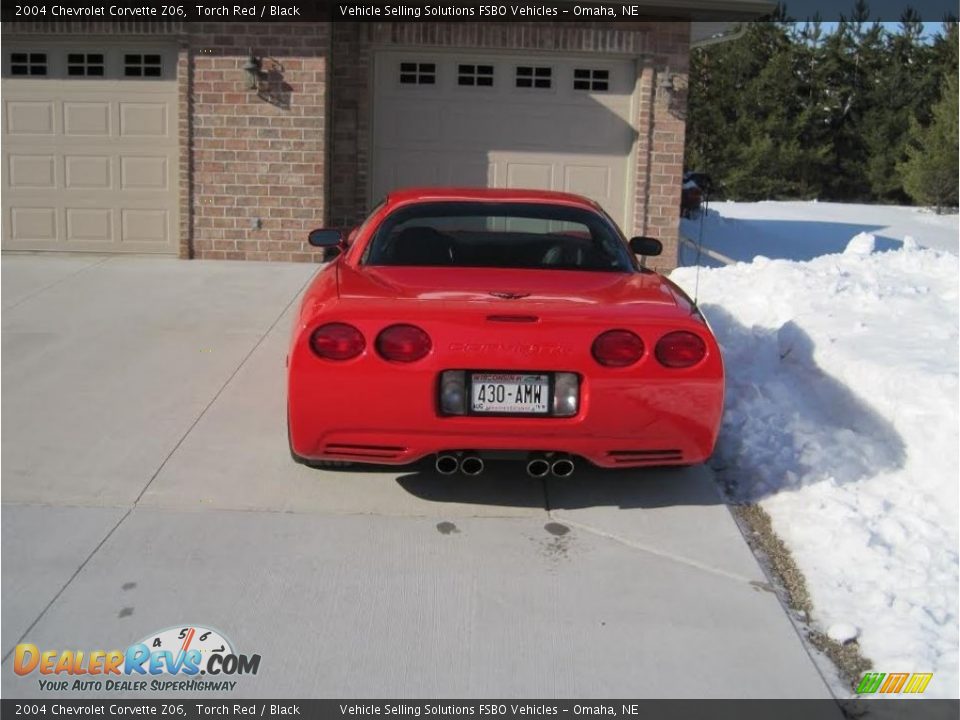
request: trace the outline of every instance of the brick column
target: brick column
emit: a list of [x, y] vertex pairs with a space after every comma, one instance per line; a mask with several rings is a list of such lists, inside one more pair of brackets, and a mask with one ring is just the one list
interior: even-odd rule
[[648, 61], [641, 74], [641, 94], [638, 117], [638, 152], [636, 192], [637, 225], [642, 233], [659, 239], [664, 247], [662, 255], [649, 261], [648, 266], [663, 271], [676, 267], [678, 258], [679, 216], [684, 164], [684, 149], [689, 51], [689, 26], [685, 23], [657, 23], [654, 35], [655, 54]]
[[193, 236], [193, 174], [192, 141], [192, 89], [191, 54], [188, 41], [181, 40], [178, 54], [176, 71], [178, 96], [179, 180], [179, 231], [178, 256], [182, 259], [189, 259], [193, 257], [192, 240]]
[[[190, 25], [192, 58], [192, 100], [193, 226], [193, 255], [199, 258], [298, 261], [317, 261], [320, 255], [306, 241], [309, 230], [325, 224], [327, 81], [330, 30], [329, 23], [204, 23]], [[251, 51], [261, 60], [265, 75], [256, 91], [249, 88], [243, 67]]]

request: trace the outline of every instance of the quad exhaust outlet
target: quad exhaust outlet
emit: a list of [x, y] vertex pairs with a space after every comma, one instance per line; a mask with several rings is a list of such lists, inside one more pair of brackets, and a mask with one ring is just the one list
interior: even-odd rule
[[[472, 452], [454, 451], [440, 452], [435, 459], [435, 469], [438, 474], [449, 476], [459, 472], [466, 476], [474, 477], [483, 473], [485, 469], [485, 462], [480, 456]], [[526, 473], [530, 478], [540, 479], [551, 475], [558, 478], [570, 477], [575, 471], [575, 462], [573, 458], [563, 455], [554, 456], [542, 455], [530, 456], [526, 464]]]
[[439, 474], [449, 476], [457, 473], [458, 471], [467, 476], [476, 476], [481, 474], [485, 468], [485, 463], [479, 456], [473, 453], [461, 454], [454, 452], [444, 452], [438, 454], [435, 460], [435, 469]]
[[549, 474], [551, 470], [550, 462], [545, 457], [534, 457], [527, 462], [526, 471], [529, 477], [534, 478], [542, 478]]
[[549, 456], [538, 455], [530, 458], [527, 463], [526, 467], [526, 471], [529, 477], [536, 478], [543, 478], [549, 475], [560, 478], [570, 477], [575, 472], [575, 463], [573, 459], [565, 455], [553, 456]]
[[479, 475], [484, 471], [485, 465], [483, 460], [478, 455], [468, 455], [460, 460], [460, 469], [463, 474], [469, 476], [475, 476]]
[[454, 475], [460, 468], [460, 460], [456, 455], [443, 453], [438, 455], [435, 461], [435, 468], [438, 473], [442, 475]]

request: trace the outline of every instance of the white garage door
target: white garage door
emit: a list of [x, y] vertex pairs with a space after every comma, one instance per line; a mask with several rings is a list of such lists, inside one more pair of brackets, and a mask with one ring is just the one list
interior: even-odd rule
[[563, 190], [595, 198], [623, 227], [629, 227], [631, 187], [630, 159], [635, 133], [630, 123], [635, 77], [634, 61], [625, 60], [446, 53], [426, 50], [380, 53], [376, 56], [373, 142], [373, 200], [396, 187], [452, 185]]
[[27, 43], [4, 43], [2, 93], [2, 243], [3, 249], [111, 252], [176, 253], [178, 237], [178, 158], [176, 52], [171, 48], [132, 43], [115, 47], [102, 43], [69, 44], [39, 41]]

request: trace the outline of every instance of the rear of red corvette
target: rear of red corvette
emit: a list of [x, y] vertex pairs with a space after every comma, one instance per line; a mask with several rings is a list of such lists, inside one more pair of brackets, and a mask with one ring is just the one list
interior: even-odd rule
[[[707, 325], [685, 296], [658, 274], [637, 270], [622, 272], [595, 269], [459, 266], [371, 263], [367, 243], [394, 208], [386, 206], [367, 223], [348, 252], [319, 273], [305, 297], [294, 330], [288, 360], [288, 411], [291, 452], [305, 462], [342, 461], [400, 465], [434, 455], [439, 472], [481, 472], [485, 457], [514, 457], [525, 461], [532, 475], [570, 475], [578, 458], [606, 468], [700, 463], [712, 454], [723, 405], [723, 370], [719, 349]], [[552, 233], [562, 246], [574, 236]], [[467, 246], [473, 236], [459, 236]]]

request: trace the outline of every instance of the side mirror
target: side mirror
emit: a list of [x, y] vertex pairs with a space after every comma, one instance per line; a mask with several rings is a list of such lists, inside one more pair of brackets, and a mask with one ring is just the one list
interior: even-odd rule
[[309, 233], [308, 240], [309, 244], [315, 247], [327, 248], [340, 246], [343, 241], [343, 236], [341, 231], [337, 229], [315, 229]]
[[315, 229], [308, 234], [308, 241], [310, 245], [324, 249], [323, 257], [324, 261], [334, 258], [341, 253], [345, 246], [343, 235], [341, 231], [337, 229]]
[[634, 254], [646, 256], [657, 256], [661, 254], [663, 247], [661, 242], [658, 239], [642, 236], [631, 238], [629, 244], [631, 250]]

